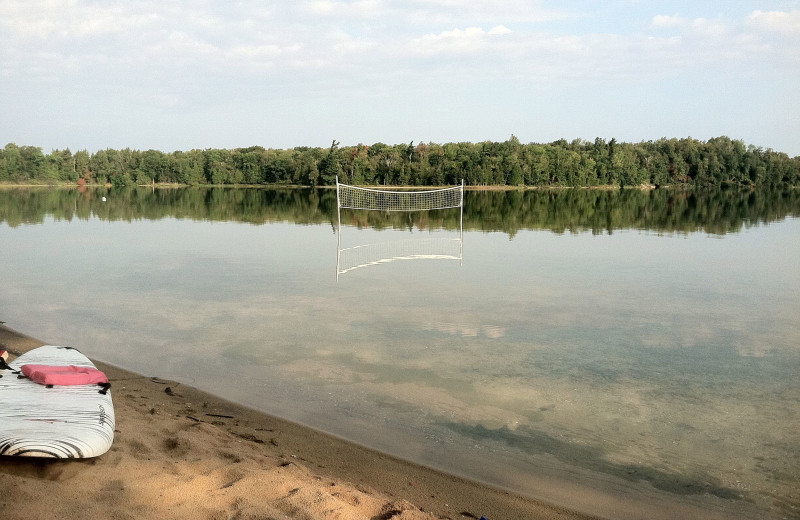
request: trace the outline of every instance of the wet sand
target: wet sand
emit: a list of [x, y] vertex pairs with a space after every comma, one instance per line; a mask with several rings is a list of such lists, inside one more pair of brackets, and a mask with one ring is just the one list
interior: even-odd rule
[[[96, 362], [111, 380], [116, 419], [115, 438], [111, 451], [95, 459], [61, 461], [11, 457], [0, 458], [0, 516], [3, 520], [62, 518], [132, 519], [137, 518], [190, 519], [206, 518], [313, 519], [435, 519], [485, 518], [489, 520], [550, 519], [570, 520], [595, 518], [391, 457], [342, 439], [232, 403], [183, 384], [138, 374]], [[0, 346], [10, 352], [12, 358], [44, 343], [0, 324]]]

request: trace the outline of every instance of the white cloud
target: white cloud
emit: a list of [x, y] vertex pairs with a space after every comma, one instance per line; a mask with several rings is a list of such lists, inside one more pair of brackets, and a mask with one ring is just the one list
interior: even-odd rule
[[[651, 43], [662, 46], [662, 56], [666, 61], [689, 71], [693, 67], [713, 67], [721, 71], [738, 69], [741, 74], [747, 74], [765, 67], [785, 67], [795, 61], [794, 68], [797, 73], [797, 60], [800, 55], [800, 11], [789, 12], [773, 11], [769, 12], [755, 11], [743, 18], [737, 19], [722, 15], [713, 19], [701, 17], [691, 19], [678, 16], [657, 15], [651, 19], [650, 29], [672, 29], [668, 41], [654, 35], [650, 37]], [[739, 67], [732, 67], [731, 63], [737, 63]]]
[[512, 30], [502, 25], [498, 25], [493, 27], [489, 30], [488, 34], [493, 35], [498, 35], [509, 34], [513, 31]]
[[[763, 82], [765, 77], [797, 79], [800, 54], [800, 11], [749, 11], [736, 15], [727, 12], [714, 18], [697, 16], [720, 9], [694, 9], [684, 5], [672, 15], [647, 13], [640, 19], [624, 18], [609, 5], [593, 13], [550, 9], [538, 1], [412, 0], [364, 0], [276, 1], [266, 10], [255, 2], [228, 2], [208, 0], [191, 4], [167, 0], [102, 0], [0, 0], [0, 96], [20, 101], [20, 115], [57, 94], [41, 85], [70, 84], [86, 86], [86, 99], [112, 93], [108, 105], [121, 106], [129, 98], [145, 103], [170, 96], [203, 106], [268, 104], [272, 96], [288, 108], [288, 100], [327, 99], [346, 91], [381, 100], [392, 91], [403, 97], [412, 87], [417, 100], [455, 89], [479, 98], [478, 84], [494, 92], [508, 88], [571, 89], [617, 86], [628, 88], [683, 81], [690, 83], [703, 76], [738, 83], [748, 77]], [[313, 103], [298, 101], [312, 113]], [[535, 103], [524, 96], [518, 104]], [[596, 14], [608, 15], [606, 20], [595, 19]], [[654, 13], [665, 12], [662, 3]]]
[[539, 23], [572, 18], [576, 15], [563, 9], [555, 9], [543, 6], [541, 1], [519, 0], [498, 0], [490, 1], [468, 0], [416, 0], [396, 3], [402, 4], [402, 8], [398, 8], [398, 12], [404, 12], [414, 23], [438, 23], [459, 24], [464, 22], [499, 23]]
[[123, 5], [115, 5], [113, 2], [87, 5], [77, 0], [8, 0], [0, 3], [0, 25], [16, 37], [31, 39], [49, 40], [55, 38], [85, 38], [113, 33], [120, 33], [151, 24], [159, 18], [157, 12], [146, 10], [134, 13]]
[[486, 34], [480, 27], [468, 27], [464, 29], [454, 29], [435, 34], [427, 34], [411, 41], [411, 48], [417, 52], [429, 55], [452, 52], [469, 52], [477, 50], [481, 46], [483, 38]]
[[318, 0], [301, 4], [302, 10], [313, 15], [324, 16], [334, 16], [340, 18], [365, 17], [372, 17], [382, 12], [386, 7], [381, 0], [362, 0], [352, 1]]
[[181, 31], [175, 31], [170, 33], [164, 43], [167, 44], [157, 50], [170, 53], [177, 52], [184, 54], [195, 55], [195, 57], [206, 57], [216, 53], [218, 47], [200, 40], [191, 34]]
[[[755, 57], [760, 53], [788, 53], [778, 45], [763, 45], [763, 33], [795, 34], [800, 26], [800, 12], [755, 11], [745, 20], [691, 18], [680, 15], [656, 15], [650, 18], [650, 30], [670, 30], [667, 37], [622, 31], [618, 34], [569, 33], [569, 28], [550, 32], [524, 21], [567, 20], [568, 14], [543, 7], [539, 2], [512, 0], [485, 2], [462, 0], [414, 1], [368, 0], [351, 1], [329, 0], [286, 4], [268, 11], [253, 5], [202, 3], [189, 10], [174, 2], [109, 2], [91, 3], [75, 0], [41, 0], [32, 2], [8, 0], [0, 3], [0, 24], [17, 42], [39, 37], [41, 48], [28, 51], [19, 43], [0, 51], [0, 63], [13, 64], [18, 72], [36, 51], [40, 70], [48, 70], [47, 61], [56, 75], [64, 64], [80, 62], [86, 67], [115, 67], [114, 62], [134, 64], [145, 72], [158, 73], [167, 82], [177, 66], [183, 74], [203, 75], [215, 67], [224, 67], [233, 81], [241, 74], [282, 68], [319, 74], [321, 70], [382, 72], [424, 74], [437, 70], [429, 61], [439, 56], [468, 56], [472, 62], [467, 75], [479, 64], [489, 73], [507, 71], [513, 62], [513, 73], [529, 72], [538, 76], [545, 70], [550, 78], [582, 76], [598, 79], [656, 74], [667, 67], [672, 73], [726, 59]], [[468, 23], [445, 31], [437, 22], [440, 15]], [[439, 69], [465, 66], [463, 62], [440, 64]], [[429, 58], [423, 63], [414, 60], [415, 55]], [[425, 24], [410, 23], [424, 18]], [[422, 28], [422, 35], [412, 33]]]
[[800, 10], [796, 10], [789, 12], [773, 11], [765, 12], [758, 10], [751, 13], [748, 17], [748, 21], [754, 26], [762, 30], [791, 35], [796, 36], [800, 36]]
[[675, 16], [657, 15], [652, 18], [651, 23], [651, 28], [665, 28], [682, 27], [687, 25], [688, 21], [684, 18], [679, 16]]
[[328, 15], [334, 13], [336, 10], [336, 3], [332, 1], [326, 0], [312, 2], [306, 6], [306, 10], [312, 14], [323, 15]]
[[729, 33], [729, 28], [724, 21], [717, 19], [712, 20], [704, 18], [696, 18], [691, 21], [690, 27], [695, 34], [705, 37], [712, 38], [720, 38]]
[[427, 35], [426, 38], [440, 40], [468, 40], [482, 37], [485, 33], [480, 27], [468, 27], [462, 30], [457, 28], [450, 31], [445, 31], [437, 35]]
[[371, 56], [376, 50], [377, 41], [371, 39], [355, 37], [341, 30], [336, 30], [325, 36], [325, 42], [318, 47], [334, 51], [333, 55], [326, 51], [329, 60], [334, 59], [338, 57], [346, 62], [357, 60]]
[[420, 38], [416, 38], [411, 41], [411, 48], [417, 52], [428, 55], [443, 53], [473, 53], [488, 49], [492, 43], [493, 37], [511, 34], [511, 30], [504, 26], [499, 25], [491, 28], [488, 32], [479, 27], [467, 27], [463, 29], [458, 28], [441, 32], [436, 34], [426, 34]]

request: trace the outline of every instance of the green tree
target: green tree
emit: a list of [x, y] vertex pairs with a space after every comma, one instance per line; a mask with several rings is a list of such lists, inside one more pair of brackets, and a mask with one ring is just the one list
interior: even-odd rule
[[74, 170], [77, 176], [83, 178], [88, 181], [92, 181], [92, 173], [90, 167], [90, 156], [87, 150], [83, 149], [78, 151], [74, 155]]
[[261, 147], [252, 147], [248, 148], [233, 150], [232, 159], [236, 169], [241, 173], [242, 182], [246, 184], [257, 184], [265, 181], [265, 175], [266, 151]]
[[321, 159], [321, 152], [319, 148], [299, 147], [293, 150], [293, 158], [295, 177], [294, 182], [310, 186], [316, 186], [319, 182], [319, 170], [318, 165]]
[[343, 172], [338, 157], [337, 148], [340, 142], [333, 140], [330, 148], [327, 154], [319, 163], [319, 173], [323, 185], [334, 185], [337, 177], [341, 176]]
[[231, 152], [223, 149], [208, 149], [204, 151], [205, 161], [205, 178], [212, 184], [218, 185], [236, 183], [237, 177], [241, 178], [241, 171], [237, 176], [235, 166], [233, 162]]
[[176, 152], [170, 155], [168, 167], [170, 172], [170, 177], [176, 182], [189, 185], [197, 185], [205, 182], [204, 174], [205, 156], [202, 150], [195, 150], [187, 152]]
[[169, 159], [165, 154], [159, 151], [151, 149], [141, 153], [140, 159], [136, 173], [136, 184], [149, 184], [153, 182], [163, 183], [172, 181], [169, 174]]
[[[88, 167], [95, 182], [102, 179], [103, 183], [107, 179], [111, 177], [113, 170], [113, 165], [112, 163], [115, 152], [108, 150], [99, 150], [89, 157], [89, 163]], [[75, 169], [75, 175], [80, 176], [80, 174]]]
[[45, 177], [49, 182], [73, 182], [77, 180], [77, 174], [72, 155], [69, 149], [61, 151], [57, 150], [53, 150], [46, 156]]

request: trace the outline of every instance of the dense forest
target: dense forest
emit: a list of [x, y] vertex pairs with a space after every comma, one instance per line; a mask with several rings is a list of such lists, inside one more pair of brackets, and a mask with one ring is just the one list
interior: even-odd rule
[[337, 175], [342, 182], [359, 185], [432, 186], [461, 184], [462, 179], [470, 186], [638, 186], [642, 185], [759, 186], [800, 185], [800, 158], [751, 145], [723, 136], [704, 141], [688, 138], [629, 143], [597, 138], [593, 141], [563, 139], [547, 144], [523, 144], [513, 136], [505, 142], [384, 144], [341, 146], [334, 140], [329, 148], [266, 149], [259, 146], [234, 149], [210, 149], [172, 152], [105, 149], [91, 154], [86, 151], [54, 150], [45, 155], [39, 147], [8, 144], [0, 151], [0, 183], [32, 184], [108, 184], [119, 186], [170, 183], [192, 185], [289, 184], [315, 187], [334, 184]]

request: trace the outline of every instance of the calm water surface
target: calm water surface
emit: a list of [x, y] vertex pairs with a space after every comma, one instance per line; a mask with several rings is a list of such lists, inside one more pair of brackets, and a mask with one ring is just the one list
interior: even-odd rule
[[[800, 212], [797, 193], [770, 198], [723, 194], [716, 204], [703, 197], [635, 193], [577, 194], [468, 193], [463, 234], [459, 231], [457, 210], [416, 216], [346, 214], [338, 235], [329, 192], [199, 191], [191, 195], [165, 192], [101, 193], [11, 190], [0, 195], [0, 320], [46, 341], [78, 347], [92, 357], [143, 373], [191, 384], [217, 394], [407, 458], [541, 498], [612, 517], [797, 518], [800, 514], [800, 321]], [[368, 265], [337, 275], [338, 248], [367, 245]], [[390, 256], [417, 259], [375, 262], [388, 252]]]

